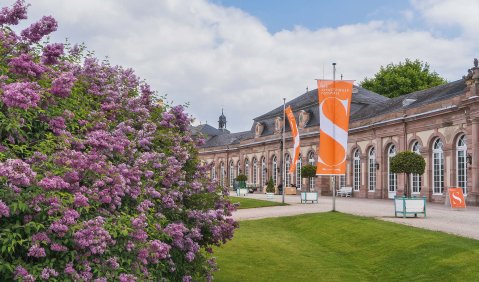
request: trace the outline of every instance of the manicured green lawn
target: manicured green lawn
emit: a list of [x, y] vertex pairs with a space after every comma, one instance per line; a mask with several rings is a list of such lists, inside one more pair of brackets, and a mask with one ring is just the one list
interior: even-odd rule
[[240, 203], [238, 209], [242, 209], [257, 208], [262, 207], [279, 206], [288, 205], [286, 204], [264, 200], [260, 200], [242, 197], [237, 197], [231, 196], [229, 200], [233, 203]]
[[215, 250], [219, 269], [215, 276], [215, 281], [391, 281], [479, 281], [479, 241], [372, 219], [339, 213], [325, 213], [247, 221], [241, 221], [232, 241]]

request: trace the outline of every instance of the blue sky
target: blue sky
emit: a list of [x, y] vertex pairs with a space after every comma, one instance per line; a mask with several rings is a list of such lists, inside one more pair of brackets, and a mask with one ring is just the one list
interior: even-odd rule
[[[254, 118], [282, 105], [282, 97], [291, 100], [305, 92], [306, 87], [316, 89], [315, 78], [332, 78], [331, 62], [336, 62], [338, 74], [358, 82], [375, 74], [382, 65], [401, 62], [406, 58], [419, 59], [430, 64], [431, 69], [450, 81], [458, 80], [472, 67], [473, 57], [479, 57], [477, 30], [479, 23], [479, 0], [412, 0], [408, 1], [376, 0], [336, 1], [290, 0], [160, 0], [88, 0], [76, 1], [54, 0], [30, 0], [29, 19], [21, 26], [26, 27], [44, 15], [53, 15], [58, 21], [59, 28], [51, 37], [51, 41], [79, 43], [84, 42], [100, 59], [108, 57], [111, 63], [133, 68], [139, 76], [147, 81], [160, 95], [167, 94], [168, 100], [174, 104], [189, 104], [188, 112], [192, 114], [197, 123], [208, 123], [216, 127], [222, 107], [228, 120], [227, 128], [234, 132], [251, 129]], [[15, 0], [6, 0], [1, 3], [10, 4]]]
[[337, 27], [342, 25], [353, 24], [360, 22], [366, 22], [372, 20], [399, 20], [402, 16], [401, 12], [411, 8], [410, 2], [401, 0], [390, 1], [378, 0], [339, 0], [341, 1], [325, 0], [320, 1], [310, 0], [248, 0], [216, 0], [211, 1], [220, 5], [239, 8], [248, 13], [260, 19], [270, 32], [274, 33], [284, 29], [290, 30], [299, 25], [314, 30], [323, 27]]

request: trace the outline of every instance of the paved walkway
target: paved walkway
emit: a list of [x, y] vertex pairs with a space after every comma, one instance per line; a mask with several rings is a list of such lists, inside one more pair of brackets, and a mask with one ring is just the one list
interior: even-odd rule
[[[453, 210], [448, 206], [440, 204], [427, 203], [427, 217], [425, 218], [420, 215], [416, 218], [411, 217], [407, 218], [394, 218], [394, 204], [392, 200], [348, 198], [342, 198], [340, 197], [336, 199], [336, 210], [340, 212], [357, 215], [371, 217], [383, 220], [421, 228], [454, 234], [479, 240], [479, 207], [468, 207], [464, 210]], [[238, 210], [233, 213], [233, 218], [237, 220], [246, 220], [296, 215], [310, 213], [326, 212], [332, 210], [332, 197], [320, 196], [319, 203], [300, 204], [300, 196], [293, 196], [287, 195], [284, 200], [290, 206], [280, 206]], [[265, 194], [249, 194], [245, 197], [266, 200]], [[273, 201], [281, 202], [283, 198], [279, 195], [275, 195]], [[230, 195], [234, 196], [237, 194], [233, 193]]]

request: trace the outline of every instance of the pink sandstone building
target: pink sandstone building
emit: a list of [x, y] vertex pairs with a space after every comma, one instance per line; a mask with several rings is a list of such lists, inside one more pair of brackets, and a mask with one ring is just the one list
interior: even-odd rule
[[[451, 187], [462, 187], [468, 205], [479, 205], [479, 68], [475, 59], [474, 65], [462, 79], [429, 89], [415, 92], [399, 97], [390, 99], [357, 86], [353, 88], [347, 158], [347, 172], [336, 181], [339, 187], [353, 187], [353, 197], [387, 199], [404, 193], [405, 182], [408, 181], [413, 196], [424, 196], [431, 202], [446, 202], [447, 189]], [[191, 128], [195, 134], [203, 134], [207, 141], [200, 149], [200, 158], [205, 162], [214, 164], [211, 174], [222, 186], [233, 187], [234, 178], [241, 173], [247, 175], [249, 185], [261, 193], [268, 179], [272, 177], [276, 186], [282, 182], [282, 168], [283, 160], [288, 171], [293, 147], [290, 128], [286, 122], [285, 148], [284, 161], [282, 157], [283, 105], [255, 118], [250, 130], [231, 134], [226, 128], [226, 117], [221, 114], [218, 129], [208, 125], [202, 125]], [[311, 90], [288, 102], [286, 106], [291, 105], [298, 123], [301, 145], [301, 153], [297, 168], [307, 163], [315, 164], [316, 154], [319, 144], [319, 115], [317, 90]], [[411, 175], [407, 180], [405, 174], [395, 174], [390, 172], [389, 161], [392, 156], [404, 150], [413, 151], [423, 156], [426, 162], [426, 172], [422, 175]], [[301, 178], [299, 169], [293, 174], [284, 174], [286, 187], [295, 187], [297, 192], [309, 190], [317, 191], [322, 195], [331, 195], [331, 177], [323, 176], [310, 179]]]

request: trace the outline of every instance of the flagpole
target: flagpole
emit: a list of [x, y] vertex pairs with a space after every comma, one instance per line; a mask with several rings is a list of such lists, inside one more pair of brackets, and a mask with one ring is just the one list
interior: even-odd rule
[[282, 144], [282, 166], [283, 170], [282, 177], [282, 202], [284, 205], [285, 199], [285, 169], [285, 144], [285, 102], [286, 98], [283, 98], [283, 125]]
[[[332, 179], [332, 196], [333, 200], [332, 205], [332, 211], [335, 212], [336, 210], [336, 192], [335, 190], [336, 184], [335, 182], [336, 178], [333, 174]], [[333, 82], [335, 81], [336, 63], [332, 63], [333, 67]]]

